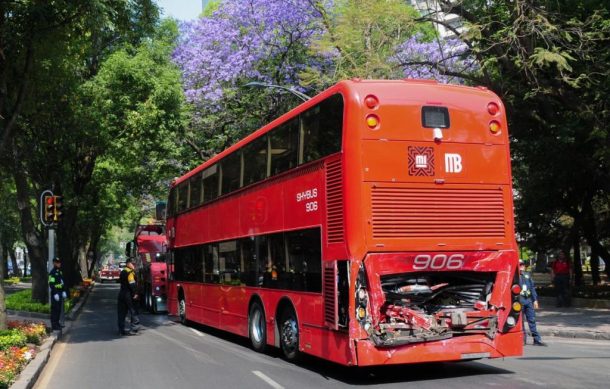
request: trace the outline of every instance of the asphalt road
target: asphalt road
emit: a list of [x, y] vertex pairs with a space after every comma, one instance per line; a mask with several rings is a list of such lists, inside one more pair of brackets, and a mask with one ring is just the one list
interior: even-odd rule
[[523, 357], [500, 360], [399, 366], [363, 369], [342, 367], [313, 358], [307, 358], [297, 366], [284, 361], [277, 350], [262, 355], [249, 349], [249, 340], [200, 326], [183, 326], [165, 315], [142, 314], [143, 331], [136, 336], [118, 337], [116, 326], [116, 305], [117, 285], [97, 285], [69, 334], [55, 346], [50, 359], [38, 380], [36, 388], [80, 389], [85, 388], [259, 388], [336, 388], [354, 385], [389, 388], [415, 387], [420, 388], [469, 388], [476, 387], [531, 388], [536, 386], [558, 388], [602, 388], [608, 385], [608, 366], [610, 358], [610, 342], [560, 339], [546, 339], [550, 347], [527, 346]]

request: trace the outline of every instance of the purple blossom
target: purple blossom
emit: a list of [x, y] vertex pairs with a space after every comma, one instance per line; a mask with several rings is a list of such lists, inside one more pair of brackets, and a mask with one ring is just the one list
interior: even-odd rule
[[[252, 80], [292, 85], [298, 83], [298, 74], [309, 65], [301, 62], [304, 56], [298, 53], [306, 53], [315, 37], [323, 32], [320, 16], [308, 1], [296, 0], [225, 0], [211, 17], [181, 24], [181, 35], [173, 57], [183, 73], [183, 83], [188, 101], [197, 105], [208, 104], [213, 105], [224, 97], [223, 88], [234, 87], [244, 80]], [[317, 60], [312, 59], [312, 65]]]
[[463, 42], [455, 38], [450, 38], [443, 40], [437, 40], [430, 42], [422, 41], [422, 35], [418, 34], [413, 36], [405, 42], [396, 48], [396, 54], [389, 60], [401, 67], [405, 76], [410, 78], [431, 79], [435, 79], [441, 82], [456, 82], [460, 83], [463, 80], [452, 74], [461, 73], [471, 73], [479, 69], [473, 58], [468, 56], [468, 48]]

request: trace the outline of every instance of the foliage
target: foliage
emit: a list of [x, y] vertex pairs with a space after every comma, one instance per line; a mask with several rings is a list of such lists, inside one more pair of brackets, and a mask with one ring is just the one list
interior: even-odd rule
[[192, 107], [192, 129], [186, 133], [186, 141], [197, 153], [200, 162], [232, 144], [258, 127], [269, 122], [302, 101], [278, 89], [253, 91], [245, 87], [250, 81], [290, 86], [301, 92], [316, 93], [341, 79], [355, 77], [398, 77], [437, 74], [433, 68], [403, 63], [413, 55], [408, 49], [409, 39], [416, 35], [418, 45], [430, 44], [424, 54], [417, 52], [419, 56], [434, 52], [434, 30], [430, 27], [416, 24], [417, 12], [401, 0], [386, 0], [375, 2], [356, 0], [313, 0], [309, 1], [289, 0], [226, 0], [199, 19], [182, 25], [180, 38], [173, 57], [182, 71], [186, 98]]
[[[11, 294], [6, 297], [6, 308], [10, 310], [30, 312], [46, 313], [50, 313], [50, 305], [37, 302], [32, 299], [32, 290], [30, 289], [20, 291]], [[71, 295], [66, 299], [64, 301], [64, 312], [69, 312], [74, 305], [74, 300]]]
[[42, 341], [47, 335], [44, 323], [11, 321], [7, 323], [10, 330], [0, 331], [0, 388], [8, 388], [15, 379], [19, 373], [29, 361], [33, 359], [37, 352], [37, 350], [25, 344], [34, 345], [40, 345]]
[[[607, 205], [610, 200], [610, 135], [607, 126], [609, 112], [606, 98], [610, 85], [610, 71], [607, 65], [610, 58], [610, 10], [607, 2], [594, 0], [568, 1], [552, 1], [504, 0], [489, 2], [474, 0], [455, 1], [439, 0], [441, 12], [460, 14], [465, 25], [464, 30], [453, 30], [467, 47], [467, 54], [475, 57], [480, 68], [469, 78], [497, 92], [505, 102], [510, 125], [515, 185], [518, 195], [515, 202], [518, 234], [526, 240], [526, 244], [537, 251], [574, 246], [581, 236], [602, 255], [610, 256], [600, 243], [608, 240], [607, 229]], [[426, 20], [434, 20], [436, 9], [432, 8]]]
[[0, 351], [0, 388], [9, 388], [19, 373], [36, 354], [36, 350], [34, 348], [30, 348], [26, 346], [22, 347], [13, 346], [6, 349], [7, 350]]

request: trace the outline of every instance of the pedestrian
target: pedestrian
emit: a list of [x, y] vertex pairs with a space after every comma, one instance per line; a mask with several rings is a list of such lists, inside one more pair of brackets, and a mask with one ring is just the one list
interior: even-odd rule
[[537, 294], [535, 290], [535, 285], [530, 273], [526, 272], [525, 262], [521, 259], [519, 263], [520, 279], [519, 283], [521, 288], [519, 299], [522, 306], [523, 318], [522, 316], [523, 336], [524, 345], [527, 344], [527, 334], [525, 328], [525, 321], [527, 320], [530, 332], [534, 340], [533, 344], [537, 346], [548, 346], [542, 340], [539, 333], [537, 331], [536, 325], [535, 310], [539, 308]]
[[60, 318], [64, 301], [67, 297], [63, 276], [61, 269], [61, 260], [57, 257], [52, 259], [53, 267], [50, 271], [48, 281], [51, 297], [51, 325], [52, 331], [60, 331], [63, 326], [60, 322]]
[[570, 284], [570, 267], [567, 256], [565, 251], [560, 251], [556, 260], [552, 263], [551, 268], [552, 274], [551, 274], [557, 295], [557, 307], [563, 307], [561, 306], [570, 307], [570, 292], [569, 288]]
[[[119, 335], [132, 335], [136, 334], [139, 328], [139, 319], [138, 314], [135, 308], [134, 300], [138, 299], [135, 274], [134, 265], [131, 259], [127, 259], [126, 264], [120, 274], [120, 289], [118, 297], [118, 323]], [[128, 312], [130, 315], [130, 327], [129, 331], [125, 331], [125, 320]]]

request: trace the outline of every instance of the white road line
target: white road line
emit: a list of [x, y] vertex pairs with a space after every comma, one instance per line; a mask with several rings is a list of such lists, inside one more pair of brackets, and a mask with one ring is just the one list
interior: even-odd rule
[[197, 330], [193, 328], [190, 328], [190, 330], [196, 334], [196, 335], [201, 337], [205, 336], [204, 334]]
[[254, 374], [266, 382], [272, 387], [276, 389], [283, 389], [285, 388], [267, 376], [263, 373], [259, 371], [252, 371], [253, 375]]

